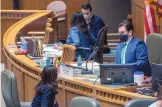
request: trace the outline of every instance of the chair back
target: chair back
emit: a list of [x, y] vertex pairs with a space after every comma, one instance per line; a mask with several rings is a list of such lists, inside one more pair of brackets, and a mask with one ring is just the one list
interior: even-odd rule
[[6, 107], [20, 107], [20, 103], [18, 94], [17, 83], [16, 78], [13, 72], [12, 72], [8, 70], [3, 70], [1, 76], [1, 86], [2, 94], [4, 99], [5, 105], [6, 103]]
[[131, 100], [126, 104], [125, 105], [124, 107], [147, 107], [156, 101], [156, 99], [135, 99]]
[[76, 52], [76, 47], [72, 45], [70, 45], [64, 44], [63, 47], [63, 52], [62, 56], [61, 61], [65, 63], [73, 62], [75, 60]]
[[95, 49], [97, 46], [99, 49], [99, 50], [96, 55], [95, 57], [95, 61], [99, 63], [103, 63], [103, 48], [105, 36], [107, 36], [108, 26], [107, 24], [106, 26], [102, 28], [99, 32], [97, 37], [97, 41], [95, 45]]
[[64, 16], [65, 16], [66, 12], [66, 4], [62, 1], [55, 1], [51, 2], [47, 7], [47, 10], [51, 10], [55, 13], [53, 14], [59, 13], [59, 15]]
[[100, 107], [100, 105], [98, 101], [96, 99], [88, 97], [78, 96], [80, 97], [77, 97], [73, 98], [71, 102], [70, 107]]
[[55, 39], [53, 34], [52, 31], [53, 33], [53, 28], [47, 26], [45, 32], [44, 39], [43, 43], [46, 44], [52, 44], [53, 43]]
[[158, 64], [162, 64], [162, 46], [161, 48], [162, 44], [162, 34], [155, 33], [151, 33], [147, 38], [146, 40], [146, 44], [148, 49], [148, 57], [149, 61], [151, 64], [154, 63]]

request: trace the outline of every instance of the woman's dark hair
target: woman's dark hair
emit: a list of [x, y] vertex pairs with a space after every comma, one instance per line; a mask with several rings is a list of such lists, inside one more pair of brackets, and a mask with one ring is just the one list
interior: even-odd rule
[[44, 87], [48, 87], [53, 89], [55, 95], [56, 94], [58, 93], [58, 87], [57, 72], [57, 68], [55, 66], [51, 65], [48, 65], [50, 66], [46, 66], [43, 70], [42, 73], [41, 80], [37, 85], [35, 88], [36, 90], [36, 92], [42, 92]]
[[83, 4], [81, 7], [82, 9], [87, 10], [89, 9], [91, 13], [92, 9], [92, 8], [90, 4]]
[[72, 17], [71, 22], [71, 27], [78, 26], [82, 32], [86, 34], [87, 36], [88, 34], [88, 27], [86, 22], [82, 14], [78, 12], [75, 12]]
[[125, 20], [119, 24], [118, 27], [125, 26], [127, 31], [133, 30], [132, 31], [133, 33], [134, 29], [134, 28], [132, 23], [127, 20]]
[[80, 28], [81, 32], [82, 32], [86, 35], [88, 36], [90, 44], [91, 44], [90, 33], [89, 35], [90, 32], [88, 30], [88, 26], [84, 18], [83, 14], [79, 13], [80, 12], [75, 12], [72, 17], [71, 22], [71, 27], [72, 27], [76, 26]]

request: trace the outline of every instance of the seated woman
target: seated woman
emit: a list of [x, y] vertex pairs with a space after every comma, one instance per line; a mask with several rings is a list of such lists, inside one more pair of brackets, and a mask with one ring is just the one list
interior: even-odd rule
[[[67, 39], [66, 43], [74, 46], [77, 48], [80, 47], [89, 48], [93, 48], [91, 47], [95, 44], [96, 40], [96, 39], [88, 30], [87, 24], [82, 14], [78, 13], [74, 13], [72, 17], [71, 24], [71, 28], [68, 36]], [[77, 58], [80, 54], [82, 58], [86, 60], [87, 60], [90, 55], [93, 52], [91, 51], [86, 50], [82, 49], [77, 49], [76, 54], [76, 60]]]
[[55, 66], [51, 65], [49, 66], [47, 66], [43, 69], [42, 74], [41, 80], [37, 85], [35, 89], [36, 89], [36, 93], [34, 98], [32, 102], [32, 107], [58, 107], [58, 105], [56, 101], [55, 96], [58, 92], [58, 88], [57, 75], [57, 68]]

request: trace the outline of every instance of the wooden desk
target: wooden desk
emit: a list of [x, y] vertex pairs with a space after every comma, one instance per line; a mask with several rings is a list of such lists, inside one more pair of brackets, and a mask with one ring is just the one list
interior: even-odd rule
[[4, 56], [5, 57], [2, 50], [3, 45], [3, 41], [2, 43], [4, 33], [8, 30], [7, 29], [15, 23], [24, 18], [37, 12], [40, 12], [37, 10], [25, 10], [27, 11], [23, 10], [2, 10], [0, 11], [1, 13], [1, 27], [2, 25], [1, 30], [1, 46], [0, 51], [1, 49], [0, 53], [1, 51], [1, 62], [2, 64], [5, 60]]
[[[5, 33], [3, 41], [4, 47], [4, 51], [6, 58], [6, 68], [12, 71], [16, 74], [16, 79], [17, 77], [19, 96], [21, 101], [32, 101], [33, 97], [35, 93], [34, 89], [36, 85], [40, 79], [42, 69], [41, 69], [37, 66], [40, 66], [34, 62], [30, 59], [24, 55], [14, 55], [13, 52], [15, 50], [19, 50], [16, 48], [8, 48], [9, 44], [13, 44], [17, 42], [16, 41], [17, 34], [20, 30], [25, 31], [26, 28], [32, 26], [32, 23], [37, 23], [41, 20], [45, 19], [46, 17], [50, 15], [50, 11], [40, 11], [36, 13], [23, 19], [16, 23], [8, 29]], [[87, 96], [96, 98], [100, 103], [102, 107], [123, 107], [124, 104], [130, 100], [136, 98], [150, 98], [150, 97], [137, 94], [127, 91], [125, 91], [121, 88], [114, 89], [100, 85], [93, 85], [92, 83], [81, 80], [74, 78], [70, 78], [60, 77], [59, 84], [59, 93], [57, 96], [57, 100], [60, 106], [61, 107], [69, 107], [69, 105], [72, 99], [73, 98], [77, 96]], [[40, 26], [40, 24], [37, 25]]]

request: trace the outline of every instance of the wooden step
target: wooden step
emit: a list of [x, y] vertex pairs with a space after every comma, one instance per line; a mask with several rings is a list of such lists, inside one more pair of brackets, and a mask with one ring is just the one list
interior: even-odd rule
[[111, 47], [117, 47], [118, 44], [117, 43], [113, 43], [112, 45], [112, 43], [108, 43], [108, 46]]
[[107, 35], [107, 39], [111, 40], [112, 39], [119, 39], [120, 38], [118, 33], [108, 33]]
[[118, 39], [108, 39], [107, 42], [110, 43], [119, 43], [121, 41]]
[[115, 50], [117, 48], [115, 47], [108, 47], [111, 49]]

